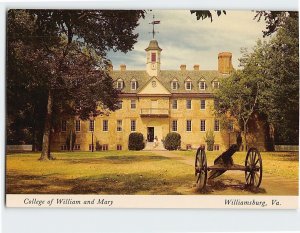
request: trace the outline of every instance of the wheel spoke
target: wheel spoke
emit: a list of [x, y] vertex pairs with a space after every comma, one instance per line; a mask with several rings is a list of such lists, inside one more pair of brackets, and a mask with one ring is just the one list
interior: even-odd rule
[[249, 178], [251, 174], [250, 171], [246, 177], [246, 178], [247, 184], [249, 179]]
[[200, 179], [200, 174], [198, 174], [197, 177], [196, 183], [198, 183]]
[[253, 153], [253, 149], [251, 152], [251, 164], [253, 164], [253, 157], [254, 159]]

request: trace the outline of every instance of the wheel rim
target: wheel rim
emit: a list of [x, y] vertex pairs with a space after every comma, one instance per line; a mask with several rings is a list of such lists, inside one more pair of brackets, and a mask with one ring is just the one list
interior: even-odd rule
[[196, 183], [196, 187], [200, 190], [201, 190], [206, 186], [207, 176], [207, 164], [206, 157], [204, 149], [199, 148], [197, 151], [195, 162], [195, 169]]
[[262, 180], [262, 159], [259, 151], [255, 148], [250, 148], [248, 151], [245, 162], [245, 168], [246, 166], [245, 174], [246, 184], [251, 187], [256, 187], [257, 189], [260, 185]]

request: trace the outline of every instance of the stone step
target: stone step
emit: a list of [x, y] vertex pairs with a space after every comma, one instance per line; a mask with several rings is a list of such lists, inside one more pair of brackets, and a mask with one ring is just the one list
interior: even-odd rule
[[154, 150], [166, 150], [161, 142], [159, 143], [158, 144], [156, 147], [154, 142], [147, 142], [145, 146], [144, 150], [151, 150], [149, 151]]

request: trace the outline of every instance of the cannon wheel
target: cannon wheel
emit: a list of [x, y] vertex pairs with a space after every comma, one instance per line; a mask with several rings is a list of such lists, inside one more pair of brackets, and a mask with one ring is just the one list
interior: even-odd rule
[[262, 173], [263, 169], [262, 164], [262, 159], [259, 151], [255, 148], [250, 148], [247, 153], [247, 155], [245, 161], [245, 168], [246, 166], [245, 175], [246, 183], [248, 186], [257, 188], [260, 186], [262, 179]]
[[206, 156], [204, 148], [200, 147], [199, 147], [196, 154], [195, 163], [195, 170], [196, 182], [196, 186], [198, 190], [202, 190], [205, 188], [207, 180], [207, 163]]

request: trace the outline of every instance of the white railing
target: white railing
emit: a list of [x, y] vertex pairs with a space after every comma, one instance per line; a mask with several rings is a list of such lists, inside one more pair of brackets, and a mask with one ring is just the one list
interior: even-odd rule
[[169, 115], [169, 109], [161, 108], [142, 108], [141, 111], [141, 115]]

